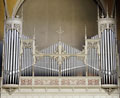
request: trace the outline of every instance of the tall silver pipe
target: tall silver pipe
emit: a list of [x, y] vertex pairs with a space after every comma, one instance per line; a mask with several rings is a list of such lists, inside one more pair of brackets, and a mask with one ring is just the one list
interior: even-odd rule
[[[69, 69], [70, 69], [70, 59], [68, 59], [68, 63]], [[69, 55], [70, 53], [70, 47], [69, 45], [68, 49]], [[69, 71], [68, 69], [69, 73], [69, 77], [71, 75], [70, 70]]]
[[24, 67], [25, 72], [24, 70], [24, 76], [26, 76], [26, 49], [24, 49], [24, 63], [25, 69]]
[[106, 82], [108, 85], [108, 53], [107, 55], [108, 50], [107, 47], [108, 49], [107, 44], [107, 30], [105, 30], [105, 45], [106, 43], [105, 48], [105, 52], [106, 60], [105, 58], [106, 64]]
[[17, 35], [16, 38], [17, 42], [16, 40], [17, 44], [16, 47], [17, 45], [16, 50], [16, 58], [17, 56], [16, 60], [16, 64], [15, 67], [16, 65], [16, 69], [17, 75], [16, 73], [16, 77], [15, 81], [16, 79], [16, 84], [18, 84], [19, 80], [18, 81], [19, 75], [18, 71], [19, 73], [19, 63], [20, 51], [20, 45], [19, 32], [17, 30], [16, 35]]
[[[5, 65], [4, 69], [5, 69], [3, 72], [3, 76], [6, 76], [4, 77], [3, 78], [3, 83], [5, 84], [18, 84], [18, 82], [16, 83], [15, 79], [16, 80], [18, 80], [19, 76], [18, 78], [18, 75], [16, 79], [16, 73], [17, 75], [19, 71], [17, 70], [16, 69], [16, 68], [18, 65], [19, 64], [18, 59], [19, 58], [17, 54], [19, 54], [19, 49], [17, 48], [21, 48], [16, 46], [19, 46], [15, 44], [17, 44], [17, 39], [20, 39], [19, 34], [17, 37], [17, 33], [21, 33], [22, 22], [21, 19], [15, 18], [14, 19], [8, 18], [5, 22], [5, 40], [6, 38], [4, 48], [6, 52], [4, 56], [6, 58], [4, 58], [5, 60], [4, 65], [5, 63], [4, 67]], [[19, 26], [16, 26], [16, 24], [18, 25], [19, 23]], [[17, 32], [16, 30], [18, 29], [19, 31]], [[18, 62], [17, 64], [15, 63]], [[4, 79], [5, 78], [7, 79]]]
[[8, 64], [7, 62], [8, 69], [8, 73], [9, 71], [8, 76], [8, 85], [10, 82], [10, 73], [9, 75], [10, 71], [10, 46], [11, 42], [10, 44], [11, 40], [11, 29], [8, 35], [9, 39], [8, 37], [9, 40], [8, 41], [9, 45], [8, 43], [8, 62], [7, 60]]
[[12, 81], [13, 69], [12, 71], [13, 63], [12, 59], [13, 53], [13, 30], [12, 28], [11, 35], [11, 43], [10, 47], [11, 45], [10, 52], [10, 66], [9, 64], [10, 68], [10, 83], [11, 85]]
[[25, 63], [25, 49], [23, 49], [23, 67], [24, 71], [23, 69], [24, 75], [25, 77], [25, 66], [26, 68]]
[[109, 81], [108, 83], [110, 84], [111, 80], [111, 71], [110, 58], [110, 38], [109, 40], [110, 36], [109, 37], [110, 33], [108, 31], [107, 33], [107, 39], [108, 45], [107, 43], [108, 51], [107, 49], [108, 59], [108, 69]]
[[29, 51], [28, 54], [28, 76], [30, 76], [30, 48], [27, 50]]
[[[65, 69], [65, 76], [67, 76], [67, 72], [66, 69], [67, 71], [66, 59], [66, 57], [64, 61]], [[67, 54], [66, 49], [66, 45], [64, 45], [64, 49]]]
[[[113, 47], [114, 46], [110, 45], [110, 56], [111, 54], [110, 59], [111, 63], [110, 67], [111, 65], [111, 71], [113, 68]], [[112, 32], [110, 32], [110, 43], [112, 44], [113, 43], [112, 38]], [[112, 83], [114, 83], [114, 76], [112, 76]]]
[[96, 49], [94, 47], [93, 52], [94, 50], [93, 62], [93, 66], [94, 64], [93, 69], [93, 76], [95, 76], [95, 72], [96, 64], [95, 65], [96, 59]]
[[17, 31], [13, 30], [13, 34], [14, 32], [13, 36], [14, 40], [13, 53], [13, 82], [15, 82], [14, 79], [15, 81], [15, 77], [16, 69], [15, 71], [16, 65], [15, 67], [16, 58], [17, 58], [15, 54], [16, 50], [15, 51], [16, 47], [16, 32]]
[[114, 76], [115, 78], [115, 82], [113, 83], [117, 84], [117, 80], [116, 82], [117, 78], [117, 75], [115, 71], [117, 70], [116, 67], [117, 67], [116, 62], [117, 62], [116, 59], [117, 55], [116, 57], [116, 44], [115, 33], [112, 32], [113, 36], [114, 40], [113, 38], [113, 42], [114, 48], [113, 46], [114, 50], [113, 52], [114, 54], [114, 65], [115, 65], [113, 69]]
[[[55, 66], [55, 59], [53, 57], [53, 68], [56, 69]], [[55, 43], [53, 46], [53, 54], [55, 51]], [[54, 77], [56, 73], [55, 72], [54, 70]]]
[[10, 30], [8, 30], [5, 34], [6, 43], [5, 41], [6, 45], [6, 49], [7, 48], [6, 50], [6, 54], [4, 58], [6, 61], [5, 60], [6, 64], [5, 66], [6, 68], [6, 74], [4, 71], [4, 75], [7, 77], [3, 77], [6, 79], [6, 85], [8, 83], [9, 77], [8, 73], [9, 71], [8, 66], [8, 62], [9, 50], [9, 34]]
[[28, 62], [29, 58], [29, 48], [27, 48], [26, 51], [26, 76], [28, 76], [28, 68], [29, 60]]
[[28, 59], [29, 63], [29, 67], [28, 74], [30, 77], [30, 72], [31, 60], [30, 62], [31, 58], [30, 60], [31, 55], [30, 51], [31, 49], [29, 47], [29, 61]]
[[29, 64], [28, 59], [29, 49], [27, 47], [26, 52], [26, 77], [28, 74], [28, 62]]
[[[68, 77], [68, 59], [66, 59], [66, 73]], [[68, 45], [66, 45], [66, 51], [68, 54]]]
[[4, 77], [5, 82], [3, 83], [7, 84], [8, 82], [8, 78], [9, 80], [8, 75], [8, 70], [9, 72], [8, 65], [8, 58], [9, 54], [8, 56], [9, 51], [8, 53], [9, 49], [9, 34], [10, 30], [8, 30], [5, 34], [5, 47], [7, 47], [3, 49], [5, 49], [5, 53], [4, 60], [5, 58], [5, 63], [4, 70], [5, 68]]
[[28, 76], [30, 76], [30, 47], [28, 50]]
[[105, 79], [106, 75], [104, 74], [106, 74], [105, 67], [105, 49], [104, 38], [104, 34], [102, 34], [103, 47], [103, 72], [104, 76], [103, 83], [105, 83]]
[[94, 60], [93, 58], [94, 64], [94, 76], [96, 76], [96, 67], [97, 69], [96, 60], [96, 48], [94, 48]]
[[[114, 74], [115, 66], [116, 66], [115, 63], [115, 52], [116, 54], [115, 50], [115, 46], [114, 43], [115, 45], [114, 41], [115, 43], [114, 38], [113, 31], [112, 33], [110, 29], [111, 36], [112, 46], [112, 62], [113, 60], [112, 65], [112, 70], [111, 70]], [[115, 75], [113, 75], [113, 84], [115, 84]]]
[[[13, 65], [14, 69], [15, 81], [15, 85], [17, 82], [17, 76], [18, 72], [17, 68], [18, 64], [17, 66], [17, 59], [18, 57], [17, 52], [18, 54], [17, 46], [18, 42], [16, 41], [18, 40], [17, 37], [18, 39], [17, 33], [18, 33], [15, 29], [14, 32], [14, 36], [15, 34], [14, 39], [14, 43], [15, 41], [14, 45], [15, 47], [13, 48], [15, 48], [14, 52], [15, 56], [14, 54], [15, 58], [15, 62], [14, 60], [15, 64], [14, 67]], [[16, 52], [16, 53], [15, 54], [15, 52]]]
[[[51, 72], [51, 76], [54, 76], [54, 71], [52, 69], [54, 69], [53, 64], [53, 58], [51, 58]], [[53, 44], [51, 47], [51, 55], [53, 52]]]
[[4, 76], [3, 83], [6, 84], [7, 72], [7, 61], [6, 63], [7, 59], [6, 61], [7, 57], [5, 60], [5, 58], [7, 54], [7, 37], [5, 32], [4, 39], [5, 43], [4, 47], [5, 45], [6, 48], [4, 48], [4, 54], [5, 54], [4, 58], [5, 62], [4, 71], [3, 78]]
[[[90, 60], [90, 64], [92, 67], [92, 48], [90, 48], [90, 57], [91, 55]], [[89, 74], [92, 74], [92, 70], [93, 69], [89, 68]], [[91, 70], [90, 71], [90, 69], [91, 69]]]

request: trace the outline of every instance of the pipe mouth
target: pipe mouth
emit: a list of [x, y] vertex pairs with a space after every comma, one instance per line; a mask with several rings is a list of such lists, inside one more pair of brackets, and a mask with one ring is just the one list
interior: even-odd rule
[[9, 88], [15, 89], [19, 87], [19, 85], [15, 84], [5, 84], [1, 86], [3, 87], [2, 88], [8, 89]]
[[118, 85], [116, 84], [103, 84], [102, 83], [101, 88], [108, 89], [106, 88], [114, 89], [118, 88]]

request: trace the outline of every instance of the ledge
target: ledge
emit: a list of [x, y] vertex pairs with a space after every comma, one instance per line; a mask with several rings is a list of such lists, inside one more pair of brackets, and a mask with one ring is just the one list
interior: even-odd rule
[[118, 88], [118, 85], [114, 84], [105, 84], [101, 85], [102, 88], [107, 89], [109, 88], [110, 89], [114, 89]]
[[19, 85], [13, 84], [4, 84], [6, 85], [2, 85], [2, 88], [8, 89], [9, 88], [15, 89], [19, 87]]

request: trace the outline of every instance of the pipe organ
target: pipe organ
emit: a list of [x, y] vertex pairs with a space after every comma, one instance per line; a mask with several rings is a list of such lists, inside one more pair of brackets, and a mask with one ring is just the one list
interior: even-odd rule
[[[101, 82], [100, 80], [101, 86], [109, 85], [106, 87], [111, 89], [111, 85], [116, 86], [118, 85], [117, 74], [117, 68], [118, 64], [117, 57], [118, 53], [117, 53], [116, 32], [116, 24], [114, 19], [112, 18], [107, 17], [105, 18], [100, 18], [98, 21], [98, 35], [96, 35], [88, 39], [86, 35], [85, 36], [85, 44], [84, 49], [80, 51], [80, 50], [68, 45], [61, 41], [61, 38], [59, 38], [59, 41], [50, 46], [46, 48], [41, 50], [37, 50], [35, 46], [35, 37], [32, 39], [22, 34], [22, 22], [19, 18], [11, 19], [6, 21], [5, 29], [4, 46], [4, 53], [3, 58], [4, 56], [3, 73], [3, 85], [17, 84], [17, 85], [21, 83], [20, 80], [23, 77], [33, 77], [33, 78], [37, 77], [41, 78], [46, 77], [60, 78], [64, 77], [68, 78], [69, 77], [76, 77], [80, 76], [87, 77], [101, 77]], [[87, 81], [88, 85], [92, 82]], [[30, 84], [34, 83], [29, 81], [29, 85]], [[60, 83], [63, 80], [59, 80]], [[61, 30], [60, 28], [60, 32], [62, 32]]]
[[20, 58], [20, 36], [22, 31], [21, 30], [22, 24], [20, 19], [8, 19], [6, 22], [5, 29], [4, 44], [4, 60], [3, 75], [3, 84], [19, 84], [19, 74]]
[[101, 72], [102, 76], [102, 84], [117, 84], [117, 74], [116, 69], [117, 71], [116, 64], [116, 47], [115, 34], [112, 30], [108, 29], [106, 29], [101, 35], [101, 68], [102, 74]]
[[117, 54], [118, 54], [117, 50], [116, 35], [117, 34], [116, 31], [116, 24], [114, 19], [113, 18], [109, 18], [108, 16], [105, 18], [100, 18], [98, 22], [99, 33], [100, 41], [100, 56], [101, 68], [101, 72], [102, 82], [101, 80], [102, 85], [107, 84], [117, 84], [118, 80], [117, 79]]
[[77, 49], [75, 49], [72, 47], [63, 43], [55, 43], [57, 44], [52, 45], [49, 47], [40, 51], [40, 53], [42, 53], [48, 55], [48, 56], [46, 56], [37, 61], [35, 65], [36, 69], [35, 67], [35, 75], [40, 76], [58, 76], [59, 74], [59, 69], [58, 65], [59, 66], [55, 58], [53, 58], [49, 57], [49, 53], [50, 54], [53, 54], [57, 52], [58, 51], [56, 51], [59, 45], [60, 44], [61, 44], [62, 48], [64, 51], [63, 56], [65, 53], [69, 56], [70, 53], [71, 55], [71, 57], [64, 58], [64, 59], [61, 66], [61, 76], [75, 76], [80, 75], [79, 70], [82, 70], [80, 71], [82, 75], [85, 75], [84, 70], [85, 70], [85, 66], [84, 61], [83, 61], [76, 56], [74, 55], [81, 52]]
[[32, 40], [30, 44], [30, 40], [27, 44], [27, 40], [29, 40], [29, 38], [25, 36], [23, 36], [21, 37], [23, 45], [22, 46], [21, 59], [21, 76], [32, 76], [32, 67], [33, 61], [33, 57], [32, 44], [31, 46]]
[[86, 44], [87, 48], [86, 51], [87, 49], [87, 58], [88, 72], [88, 76], [99, 76], [100, 66], [99, 61], [100, 63], [99, 57], [100, 59], [99, 54], [100, 56], [99, 47], [100, 49], [99, 44], [99, 38], [97, 34], [96, 36], [92, 37], [91, 38], [91, 39], [86, 40], [87, 42], [87, 46]]

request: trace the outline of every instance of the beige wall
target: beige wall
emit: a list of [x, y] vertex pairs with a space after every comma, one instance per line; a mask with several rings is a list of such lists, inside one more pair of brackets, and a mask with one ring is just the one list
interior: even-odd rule
[[[84, 26], [86, 23], [87, 27], [87, 32], [89, 37], [94, 35], [97, 34], [97, 16], [96, 5], [94, 1], [92, 0], [35, 0], [35, 3], [34, 0], [26, 0], [23, 5], [24, 6], [20, 8], [20, 11], [23, 7], [23, 33], [28, 36], [33, 37], [34, 27], [35, 25], [36, 37], [36, 43], [39, 50], [47, 47], [52, 44], [57, 42], [58, 40], [58, 35], [56, 32], [58, 29], [60, 25], [64, 31], [62, 38], [62, 41], [66, 43], [71, 45], [76, 48], [81, 49], [84, 43]], [[19, 10], [18, 14], [21, 15], [21, 13]]]

